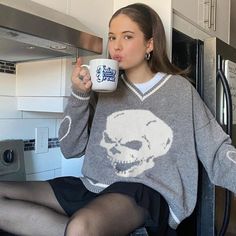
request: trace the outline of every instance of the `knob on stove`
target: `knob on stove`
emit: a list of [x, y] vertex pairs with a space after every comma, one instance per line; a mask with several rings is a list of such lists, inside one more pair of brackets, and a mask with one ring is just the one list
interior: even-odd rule
[[14, 154], [13, 150], [9, 149], [6, 149], [8, 150], [5, 150], [3, 154], [3, 158], [4, 162], [8, 164], [13, 163], [14, 159]]

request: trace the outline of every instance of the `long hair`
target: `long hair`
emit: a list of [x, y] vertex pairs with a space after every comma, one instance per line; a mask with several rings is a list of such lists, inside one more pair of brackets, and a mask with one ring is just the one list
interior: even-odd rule
[[140, 29], [144, 35], [144, 39], [147, 41], [153, 37], [153, 50], [150, 54], [150, 59], [148, 60], [148, 64], [150, 68], [153, 73], [162, 72], [170, 74], [176, 74], [185, 75], [186, 73], [171, 63], [167, 55], [166, 46], [166, 40], [164, 28], [163, 24], [158, 14], [150, 7], [144, 4], [140, 3], [135, 3], [121, 8], [115, 12], [112, 16], [110, 20], [109, 25], [110, 26], [112, 20], [118, 15], [123, 14], [129, 17], [132, 21], [136, 22]]

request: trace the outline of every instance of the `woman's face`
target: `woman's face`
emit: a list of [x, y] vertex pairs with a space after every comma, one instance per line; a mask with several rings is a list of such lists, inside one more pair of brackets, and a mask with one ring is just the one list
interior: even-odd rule
[[108, 49], [110, 54], [111, 58], [117, 60], [121, 69], [127, 70], [137, 68], [148, 63], [145, 59], [146, 52], [152, 51], [152, 45], [151, 40], [145, 41], [143, 32], [140, 29], [137, 23], [133, 21], [126, 15], [120, 14], [113, 19], [110, 24], [109, 33]]

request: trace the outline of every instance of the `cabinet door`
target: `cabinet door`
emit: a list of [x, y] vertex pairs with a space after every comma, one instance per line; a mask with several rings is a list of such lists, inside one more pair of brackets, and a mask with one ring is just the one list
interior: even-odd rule
[[173, 0], [172, 2], [172, 6], [174, 10], [186, 17], [192, 21], [196, 23], [198, 23], [198, 0]]
[[40, 96], [47, 97], [55, 97], [68, 96], [70, 93], [70, 88], [71, 84], [70, 79], [73, 67], [72, 63], [73, 59], [54, 59], [52, 60], [42, 61], [38, 61], [22, 63], [17, 63], [17, 69], [16, 92], [17, 96], [21, 96], [40, 97]]
[[61, 12], [63, 13], [67, 13], [68, 11], [68, 0], [49, 0], [51, 1], [45, 0], [31, 0], [45, 6]]
[[230, 21], [230, 4], [231, 0], [200, 0], [199, 5], [199, 23], [204, 29], [208, 31], [211, 36], [214, 36], [219, 38], [227, 43], [229, 43]]
[[17, 96], [60, 96], [62, 75], [61, 72], [61, 59], [55, 59], [57, 60], [41, 61], [30, 62], [22, 63], [17, 63], [17, 79], [16, 84], [17, 84], [16, 88]]
[[[113, 12], [113, 1], [103, 0], [69, 0], [69, 9], [68, 14], [76, 18], [97, 35], [103, 38], [103, 55], [99, 56], [100, 57], [105, 57], [107, 56], [107, 52], [106, 50], [107, 46], [108, 32], [108, 27], [109, 21]], [[87, 56], [85, 55], [87, 54], [83, 55], [81, 56]]]
[[67, 96], [69, 96], [71, 91], [71, 83], [70, 79], [73, 67], [72, 62], [73, 59], [53, 59], [55, 60], [42, 61], [38, 61], [22, 63], [17, 63], [17, 77], [16, 84], [17, 106], [18, 110], [30, 111], [49, 112], [64, 112], [65, 107], [67, 102]]
[[230, 25], [230, 1], [232, 0], [215, 0], [217, 5], [216, 6], [216, 36], [227, 43], [229, 43]]

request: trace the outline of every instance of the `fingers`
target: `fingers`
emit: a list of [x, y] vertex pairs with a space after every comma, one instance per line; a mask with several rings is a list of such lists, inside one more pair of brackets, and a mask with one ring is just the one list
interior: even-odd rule
[[78, 58], [74, 69], [72, 75], [72, 85], [75, 89], [85, 91], [83, 92], [88, 92], [90, 90], [92, 85], [90, 77], [90, 74], [87, 68], [83, 67], [81, 67], [82, 63], [82, 59], [80, 58]]
[[80, 80], [84, 81], [85, 80], [90, 79], [90, 75], [88, 69], [84, 67], [80, 67], [79, 74], [78, 76]]
[[87, 69], [82, 67], [79, 73], [78, 77], [81, 82], [85, 85], [91, 83], [91, 80], [90, 75]]
[[82, 64], [82, 60], [79, 56], [79, 58], [77, 58], [76, 64], [79, 68]]

